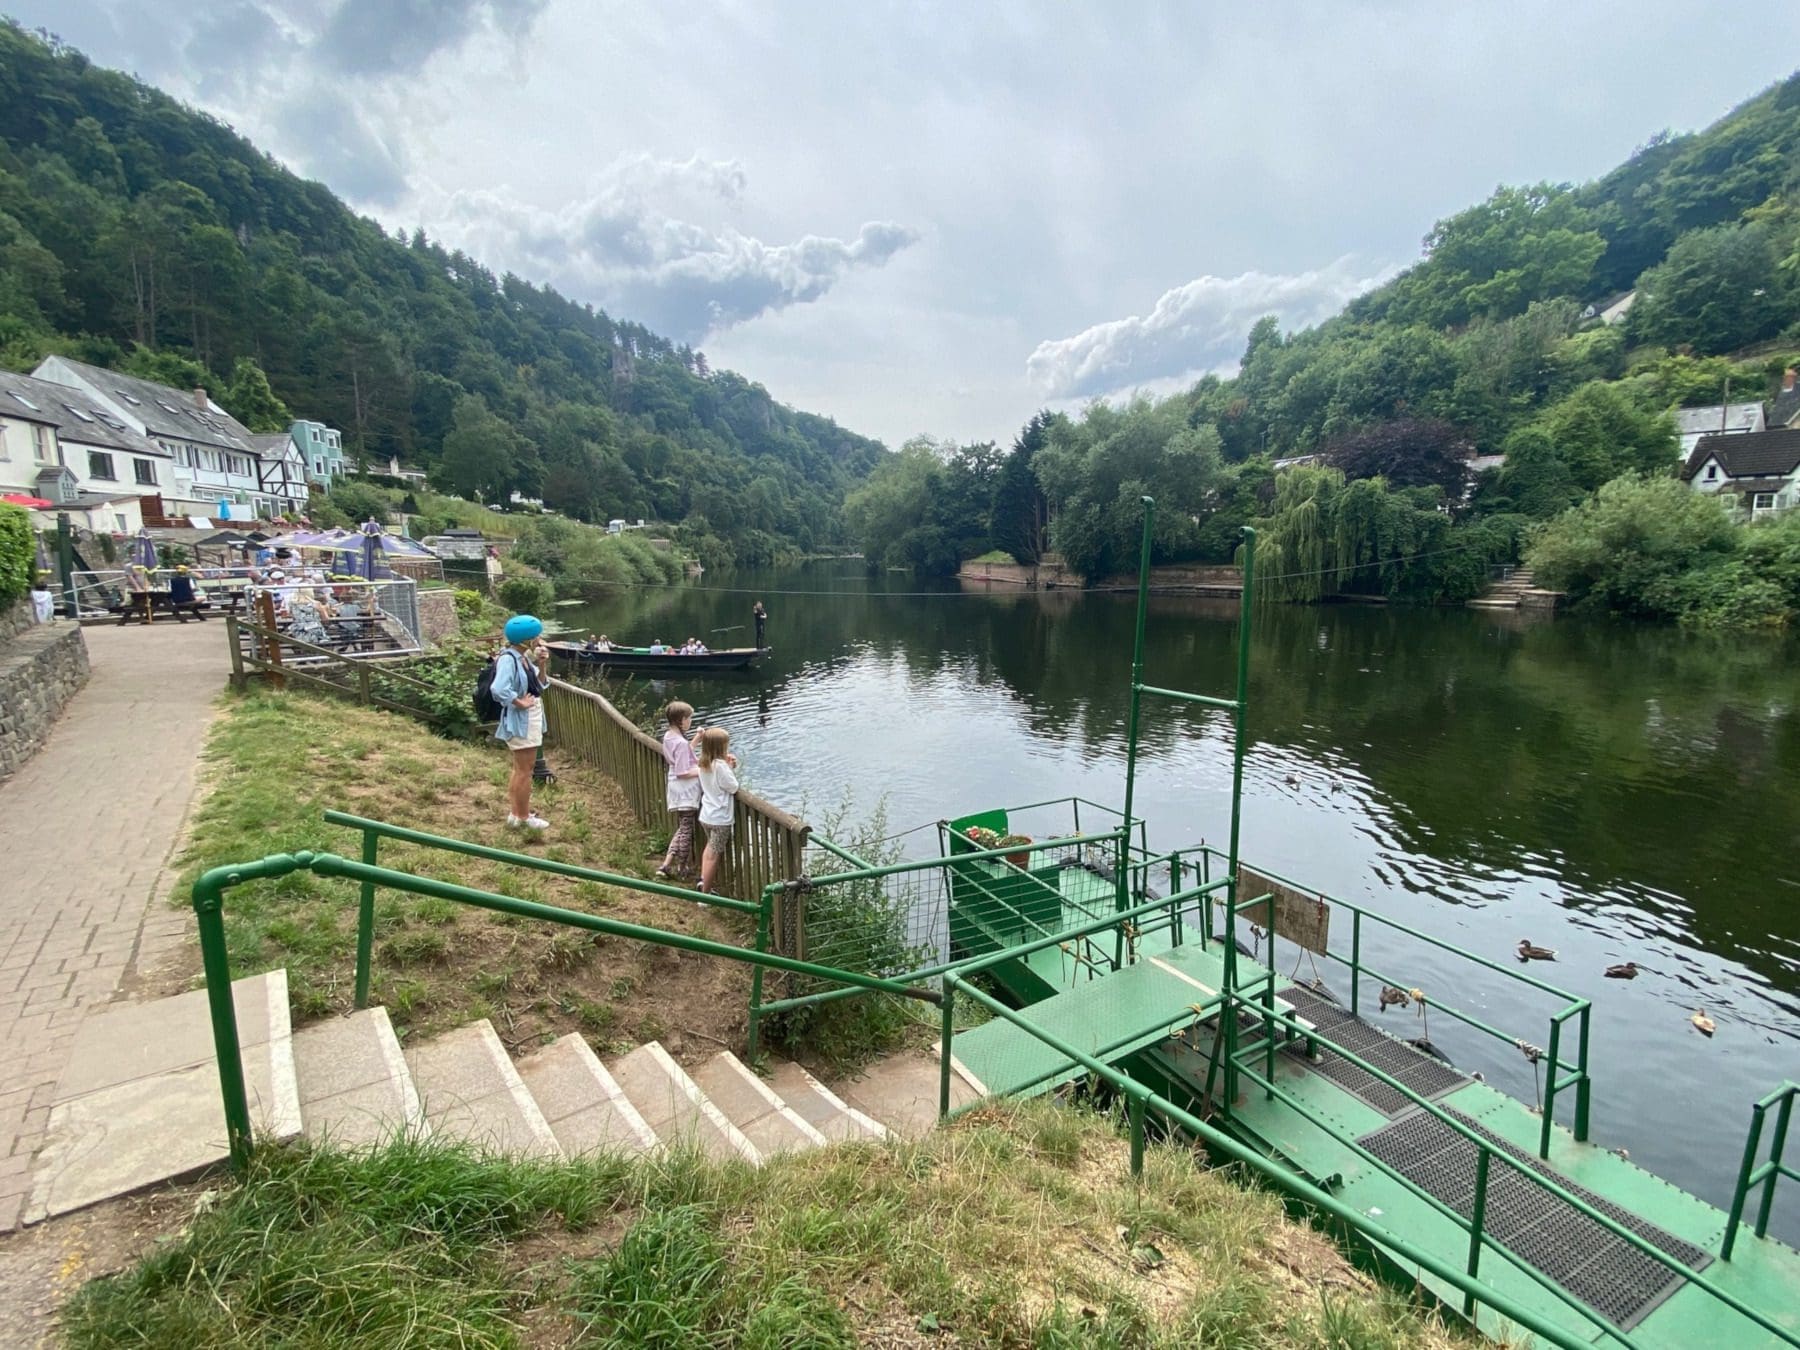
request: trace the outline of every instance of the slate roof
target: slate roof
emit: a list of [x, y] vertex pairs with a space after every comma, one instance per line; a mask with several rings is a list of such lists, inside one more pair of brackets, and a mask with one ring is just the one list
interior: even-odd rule
[[251, 447], [264, 461], [276, 462], [289, 457], [303, 460], [303, 456], [288, 433], [277, 433], [252, 435], [248, 437]]
[[1769, 427], [1788, 427], [1800, 413], [1800, 388], [1780, 392], [1774, 401], [1768, 420]]
[[245, 453], [255, 453], [250, 443], [252, 433], [228, 414], [214, 406], [204, 410], [196, 407], [193, 392], [174, 389], [162, 384], [79, 362], [65, 357], [52, 358], [78, 374], [94, 388], [128, 408], [133, 417], [143, 422], [152, 438], [160, 436]]
[[1761, 432], [1716, 434], [1703, 437], [1690, 453], [1681, 471], [1682, 479], [1691, 479], [1709, 459], [1716, 458], [1727, 475], [1733, 479], [1770, 476], [1787, 477], [1800, 467], [1800, 430], [1775, 429]]
[[133, 431], [109, 409], [80, 389], [0, 370], [0, 412], [17, 419], [56, 426], [60, 440], [87, 448], [122, 451], [166, 460], [171, 457], [159, 445]]
[[1722, 411], [1718, 404], [1677, 409], [1674, 414], [1678, 433], [1684, 435], [1717, 433], [1722, 431], [1751, 432], [1764, 429], [1762, 404], [1758, 402], [1745, 402], [1730, 405]]

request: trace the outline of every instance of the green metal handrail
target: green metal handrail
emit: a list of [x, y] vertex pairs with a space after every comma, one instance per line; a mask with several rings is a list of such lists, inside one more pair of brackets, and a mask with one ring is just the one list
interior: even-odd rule
[[[765, 918], [765, 904], [697, 891], [463, 841], [332, 810], [324, 812], [325, 822], [359, 830], [363, 837], [361, 862], [377, 866], [379, 841], [384, 838], [560, 875], [737, 911]], [[354, 1007], [366, 1008], [371, 986], [374, 918], [374, 883], [364, 881], [359, 897], [354, 996]]]
[[[1480, 1283], [1430, 1249], [1409, 1243], [1274, 1159], [1261, 1154], [1092, 1055], [1064, 1042], [1000, 1001], [953, 973], [946, 975], [943, 1005], [948, 1022], [955, 995], [966, 995], [997, 1017], [1012, 1023], [1080, 1065], [1127, 1098], [1130, 1126], [1132, 1175], [1141, 1175], [1145, 1140], [1144, 1111], [1152, 1109], [1201, 1140], [1211, 1150], [1249, 1168], [1314, 1209], [1328, 1215], [1410, 1263], [1428, 1271], [1561, 1350], [1591, 1350], [1591, 1341], [1559, 1326], [1519, 1302]], [[944, 1035], [940, 1060], [941, 1106], [946, 1102], [951, 1073], [950, 1036]]]
[[252, 1137], [223, 921], [224, 891], [250, 880], [279, 877], [303, 870], [490, 910], [748, 963], [756, 967], [823, 978], [935, 1004], [942, 994], [889, 979], [826, 967], [760, 950], [750, 950], [710, 940], [534, 902], [358, 862], [327, 853], [301, 852], [211, 868], [194, 883], [192, 901], [197, 918], [231, 1158], [240, 1169], [249, 1159]]
[[[1123, 842], [1128, 832], [1122, 827], [1108, 832], [1064, 837], [986, 850], [977, 850], [954, 855], [954, 862], [963, 862], [1002, 858], [1024, 852], [1037, 852], [1055, 848], [1095, 843], [1110, 839]], [[807, 883], [814, 888], [840, 883], [872, 879], [943, 867], [950, 859], [939, 857], [857, 869], [810, 878]]]
[[[1383, 1070], [1335, 1042], [1296, 1016], [1264, 1011], [1261, 1005], [1255, 1005], [1266, 1020], [1315, 1042], [1402, 1095], [1482, 1151], [1490, 1153], [1512, 1167], [1516, 1173], [1652, 1259], [1791, 1345], [1800, 1346], [1800, 1338], [1720, 1287], [1553, 1181], [1494, 1146], [1443, 1108]], [[1401, 1175], [1332, 1126], [1332, 1136], [1403, 1182]], [[1288, 1103], [1320, 1124], [1311, 1112], [1285, 1096]], [[1279, 1091], [1270, 1081], [1261, 1085], [1272, 1094]], [[1257, 1076], [1248, 1066], [1239, 1066], [1242, 1071]], [[1221, 1023], [1227, 1020], [1228, 1009], [1221, 1013]]]
[[[1796, 1096], [1800, 1096], [1800, 1083], [1788, 1080], [1754, 1104], [1751, 1124], [1721, 1250], [1722, 1259], [1730, 1260], [1749, 1191], [1759, 1184], [1763, 1187], [1754, 1231], [1758, 1239], [1766, 1236], [1777, 1181], [1781, 1176], [1800, 1182], [1800, 1173], [1784, 1164], [1784, 1151]], [[1767, 1110], [1779, 1106], [1769, 1158], [1759, 1166], [1753, 1165], [1758, 1151]]]

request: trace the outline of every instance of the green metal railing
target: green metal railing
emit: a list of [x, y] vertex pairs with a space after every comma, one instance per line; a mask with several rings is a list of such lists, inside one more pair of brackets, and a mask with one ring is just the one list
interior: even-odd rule
[[[1762, 1190], [1754, 1232], [1759, 1239], [1766, 1235], [1777, 1181], [1780, 1176], [1800, 1182], [1800, 1173], [1784, 1164], [1784, 1151], [1796, 1097], [1800, 1095], [1800, 1083], [1787, 1081], [1754, 1104], [1751, 1124], [1721, 1250], [1722, 1259], [1730, 1260], [1747, 1199], [1751, 1191], [1760, 1185]], [[1758, 1166], [1755, 1162], [1760, 1146], [1766, 1115], [1770, 1109], [1778, 1110], [1769, 1158]]]
[[[1388, 975], [1362, 959], [1364, 919], [1561, 1001], [1562, 1007], [1550, 1015], [1547, 1045], [1539, 1058], [1547, 1065], [1539, 1143], [1539, 1157], [1548, 1158], [1557, 1098], [1564, 1089], [1575, 1088], [1573, 1134], [1582, 1143], [1589, 1137], [1592, 1081], [1588, 1068], [1592, 1003], [1524, 971], [1518, 970], [1347, 900], [1310, 890], [1287, 876], [1257, 868], [1256, 874], [1351, 913], [1351, 949], [1348, 957], [1329, 949], [1320, 954], [1348, 969], [1350, 980], [1350, 1011], [1360, 1016], [1360, 989], [1363, 976], [1408, 990], [1413, 983]], [[1524, 1047], [1525, 1040], [1433, 996], [1429, 1000], [1430, 1008], [1510, 1047]], [[1271, 960], [1276, 933], [1274, 897], [1257, 898], [1239, 906], [1240, 912], [1265, 902], [1266, 927], [1271, 943]], [[1562, 1059], [1563, 1028], [1572, 1018], [1576, 1021], [1576, 1048], [1573, 1062]], [[1188, 851], [1225, 859], [1219, 851], [1202, 846]]]

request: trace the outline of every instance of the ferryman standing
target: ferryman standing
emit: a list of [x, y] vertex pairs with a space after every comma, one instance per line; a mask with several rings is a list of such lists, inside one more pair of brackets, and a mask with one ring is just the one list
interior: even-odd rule
[[754, 601], [752, 613], [755, 627], [755, 644], [758, 649], [762, 649], [765, 645], [765, 634], [767, 618], [767, 612], [761, 600]]

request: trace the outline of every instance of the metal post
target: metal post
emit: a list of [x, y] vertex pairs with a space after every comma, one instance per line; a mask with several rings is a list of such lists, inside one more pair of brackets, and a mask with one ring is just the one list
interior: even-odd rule
[[[360, 887], [356, 957], [354, 1003], [357, 1010], [366, 1007], [370, 995], [375, 884], [373, 880], [364, 880]], [[378, 865], [379, 835], [372, 830], [363, 830], [362, 862], [370, 866]]]
[[941, 1008], [941, 1035], [939, 1077], [939, 1119], [944, 1119], [949, 1115], [951, 1104], [952, 1042], [954, 1027], [954, 998], [957, 981], [953, 975], [946, 975], [941, 982], [942, 1001]]
[[[1147, 599], [1155, 503], [1153, 497], [1142, 496], [1143, 512], [1137, 606], [1131, 669], [1131, 688], [1127, 726], [1127, 771], [1124, 796], [1122, 829], [1116, 865], [1116, 908], [1122, 910], [1128, 907], [1126, 900], [1126, 877], [1133, 809], [1143, 675], [1143, 653], [1147, 616]], [[1115, 969], [1123, 964], [1123, 933], [1115, 932]]]
[[1143, 1098], [1136, 1093], [1129, 1095], [1128, 1111], [1130, 1122], [1130, 1169], [1133, 1179], [1142, 1179], [1145, 1141], [1145, 1107]]
[[1577, 1056], [1579, 1077], [1576, 1086], [1576, 1099], [1574, 1135], [1577, 1142], [1587, 1142], [1589, 1134], [1589, 1120], [1591, 1084], [1588, 1072], [1589, 1034], [1591, 1004], [1584, 1003], [1580, 1013], [1579, 1038]]
[[[753, 1064], [760, 1056], [760, 1030], [761, 1010], [764, 982], [764, 968], [758, 965], [753, 968], [751, 999], [747, 1023], [747, 1054]], [[767, 951], [771, 933], [772, 897], [773, 887], [765, 887], [761, 899], [755, 948], [759, 953]]]
[[249, 1161], [252, 1145], [252, 1132], [222, 918], [222, 897], [217, 886], [204, 877], [194, 885], [193, 904], [196, 914], [232, 1166], [240, 1172]]
[[1350, 969], [1351, 981], [1351, 1010], [1353, 1017], [1359, 1016], [1359, 1004], [1361, 925], [1362, 912], [1359, 908], [1352, 910], [1353, 922], [1351, 965]]
[[[1170, 855], [1170, 895], [1180, 893], [1182, 872], [1179, 849]], [[1182, 929], [1181, 906], [1177, 904], [1171, 907], [1171, 946], [1182, 946]]]
[[[1482, 1147], [1478, 1152], [1476, 1171], [1476, 1185], [1470, 1231], [1470, 1241], [1466, 1271], [1472, 1281], [1477, 1277], [1481, 1252], [1491, 1152]], [[1465, 1293], [1463, 1312], [1465, 1318], [1474, 1318], [1475, 1293], [1471, 1290]]]
[[79, 620], [79, 601], [73, 578], [73, 545], [71, 524], [67, 512], [59, 512], [57, 519], [57, 550], [60, 581], [69, 617], [73, 620]]
[[1766, 1235], [1776, 1184], [1783, 1170], [1781, 1165], [1794, 1102], [1794, 1094], [1790, 1093], [1783, 1098], [1778, 1112], [1776, 1126], [1771, 1145], [1768, 1172], [1764, 1184], [1755, 1231], [1757, 1237], [1763, 1239]]
[[1734, 1189], [1733, 1202], [1728, 1216], [1721, 1252], [1721, 1259], [1731, 1260], [1736, 1235], [1751, 1184], [1751, 1180], [1765, 1118], [1765, 1107], [1759, 1102], [1753, 1106], [1752, 1122], [1746, 1141], [1737, 1185]]
[[1225, 1109], [1228, 1115], [1237, 1098], [1237, 953], [1236, 926], [1239, 879], [1239, 852], [1241, 833], [1241, 801], [1245, 746], [1245, 730], [1250, 648], [1250, 623], [1254, 574], [1255, 528], [1243, 527], [1244, 553], [1241, 583], [1239, 648], [1235, 699], [1232, 777], [1226, 887], [1226, 919], [1223, 1003], [1221, 1021], [1226, 1039], [1225, 1072]]
[[1547, 1160], [1549, 1155], [1553, 1124], [1555, 1098], [1558, 1090], [1559, 1056], [1562, 1021], [1552, 1016], [1547, 1056], [1549, 1067], [1547, 1072], [1540, 1139], [1540, 1157]]

